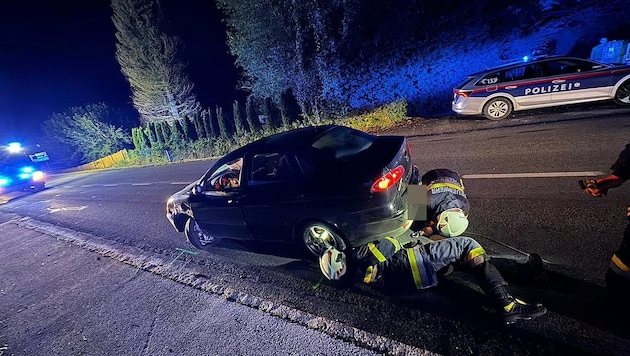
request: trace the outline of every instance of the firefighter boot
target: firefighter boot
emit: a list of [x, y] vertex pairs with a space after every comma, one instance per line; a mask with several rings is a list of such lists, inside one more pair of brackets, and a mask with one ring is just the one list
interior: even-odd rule
[[502, 316], [504, 321], [506, 325], [512, 324], [519, 320], [529, 320], [537, 318], [543, 315], [547, 312], [546, 308], [541, 304], [529, 304], [522, 301], [517, 298], [513, 298], [511, 302], [503, 307], [503, 311]]
[[498, 286], [491, 292], [499, 302], [500, 311], [503, 322], [507, 325], [512, 324], [520, 320], [529, 320], [537, 318], [543, 315], [547, 312], [546, 308], [541, 304], [529, 304], [524, 302], [519, 299], [512, 296], [508, 293], [504, 286]]

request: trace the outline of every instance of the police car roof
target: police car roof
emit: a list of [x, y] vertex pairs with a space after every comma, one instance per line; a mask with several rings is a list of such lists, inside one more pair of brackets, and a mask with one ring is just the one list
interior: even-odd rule
[[534, 63], [539, 63], [551, 60], [565, 59], [584, 60], [600, 64], [607, 66], [611, 66], [608, 64], [594, 60], [588, 59], [569, 56], [563, 56], [557, 55], [555, 56], [547, 56], [539, 57], [526, 61], [517, 61], [504, 64], [471, 74], [470, 73], [469, 77], [474, 77], [487, 74], [495, 71], [500, 70], [517, 67], [522, 65]]

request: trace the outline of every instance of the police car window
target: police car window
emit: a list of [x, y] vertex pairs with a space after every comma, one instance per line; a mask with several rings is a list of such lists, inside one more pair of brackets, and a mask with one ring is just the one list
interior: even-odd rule
[[504, 82], [511, 81], [520, 80], [524, 79], [525, 70], [525, 66], [521, 66], [514, 68], [508, 69], [504, 71]]
[[543, 70], [545, 74], [551, 76], [556, 75], [560, 75], [577, 73], [589, 71], [596, 69], [593, 62], [575, 60], [567, 59], [561, 59], [563, 60], [551, 61], [543, 63]]

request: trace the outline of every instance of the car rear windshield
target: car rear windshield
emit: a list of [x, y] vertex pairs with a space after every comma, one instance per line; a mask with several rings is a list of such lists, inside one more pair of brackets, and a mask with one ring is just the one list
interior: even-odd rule
[[368, 149], [373, 143], [375, 139], [375, 136], [360, 131], [345, 127], [337, 127], [327, 132], [315, 141], [312, 145], [312, 147], [324, 152], [328, 152], [335, 155], [333, 156], [337, 159], [345, 159], [358, 154]]
[[472, 81], [477, 77], [474, 76], [468, 76], [466, 79], [456, 86], [456, 88], [462, 88], [469, 84]]

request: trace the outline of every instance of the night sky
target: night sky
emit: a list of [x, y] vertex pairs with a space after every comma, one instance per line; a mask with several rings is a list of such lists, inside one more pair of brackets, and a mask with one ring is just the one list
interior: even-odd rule
[[[40, 124], [55, 112], [61, 112], [72, 106], [80, 106], [91, 103], [103, 102], [120, 111], [133, 122], [138, 117], [131, 104], [130, 90], [115, 57], [115, 28], [111, 20], [110, 0], [1, 0], [0, 8], [0, 146], [12, 141], [31, 143], [41, 140]], [[188, 74], [195, 87], [195, 93], [204, 107], [229, 106], [233, 100], [236, 75], [225, 41], [225, 33], [212, 0], [162, 0], [162, 6], [170, 31], [182, 39], [185, 46], [181, 54], [182, 60], [188, 64]]]

